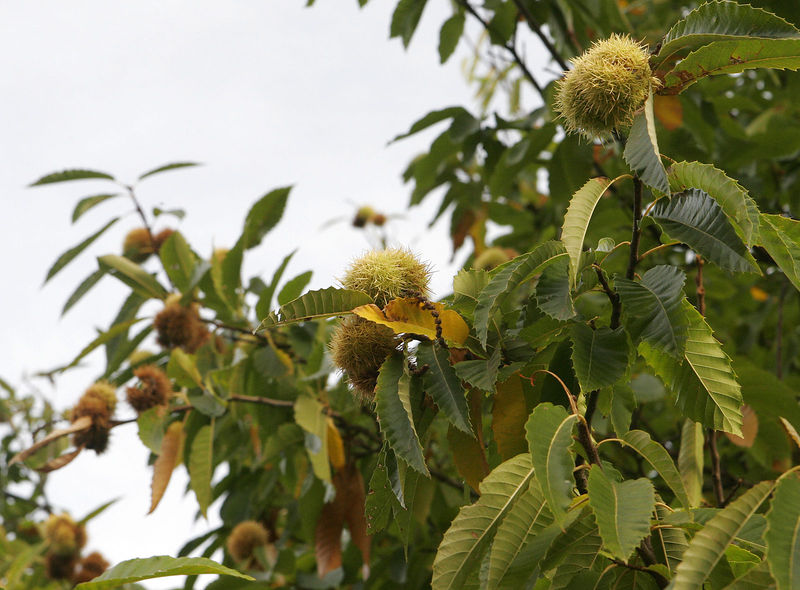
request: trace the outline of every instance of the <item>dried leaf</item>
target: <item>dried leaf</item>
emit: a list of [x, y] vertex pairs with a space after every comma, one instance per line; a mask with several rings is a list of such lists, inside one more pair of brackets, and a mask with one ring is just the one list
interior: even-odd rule
[[368, 577], [368, 567], [370, 562], [371, 542], [371, 536], [367, 534], [367, 524], [365, 514], [365, 505], [366, 501], [364, 480], [360, 472], [354, 464], [351, 464], [344, 469], [340, 471], [334, 479], [334, 483], [337, 487], [337, 498], [341, 496], [344, 507], [344, 517], [350, 532], [351, 541], [360, 549], [364, 566], [364, 578]]
[[672, 95], [656, 95], [654, 98], [654, 114], [659, 121], [669, 132], [681, 127], [683, 121], [683, 108], [679, 97]]
[[35, 470], [41, 473], [48, 473], [61, 468], [72, 462], [80, 453], [84, 449], [85, 445], [82, 445], [73, 451], [61, 455], [49, 461]]
[[759, 424], [758, 417], [754, 410], [749, 405], [745, 404], [742, 407], [742, 417], [743, 421], [742, 428], [742, 437], [725, 432], [727, 438], [736, 446], [747, 448], [752, 447], [758, 432]]
[[152, 513], [156, 508], [164, 494], [171, 477], [171, 475], [181, 456], [184, 439], [183, 422], [173, 422], [168, 428], [162, 440], [161, 451], [154, 464], [153, 477], [151, 485], [151, 504], [148, 514]]
[[451, 425], [448, 431], [447, 437], [453, 456], [453, 461], [459, 474], [477, 492], [479, 488], [479, 484], [490, 471], [484, 449], [484, 443], [482, 433], [482, 408], [483, 394], [480, 390], [474, 389], [469, 392], [468, 397], [470, 420], [477, 438], [458, 430]]
[[[373, 304], [363, 305], [352, 310], [355, 314], [370, 321], [388, 326], [396, 333], [414, 334], [424, 336], [432, 340], [436, 338], [436, 327], [434, 318], [431, 311], [423, 308], [423, 304], [413, 298], [391, 300], [383, 310]], [[462, 345], [469, 333], [469, 328], [466, 323], [457, 312], [447, 309], [440, 303], [433, 303], [434, 310], [438, 313], [442, 329], [442, 335], [446, 340]]]
[[789, 436], [795, 443], [800, 448], [800, 435], [791, 423], [783, 417], [779, 417], [780, 422], [782, 426]]
[[338, 430], [336, 427], [332, 418], [328, 417], [327, 421], [328, 443], [328, 454], [331, 465], [335, 470], [340, 470], [345, 464], [345, 451], [342, 439]]
[[92, 420], [90, 416], [82, 416], [66, 428], [53, 431], [45, 437], [28, 448], [22, 451], [13, 457], [9, 463], [9, 466], [19, 462], [23, 461], [41, 449], [55, 441], [63, 437], [71, 434], [88, 430], [92, 425]]

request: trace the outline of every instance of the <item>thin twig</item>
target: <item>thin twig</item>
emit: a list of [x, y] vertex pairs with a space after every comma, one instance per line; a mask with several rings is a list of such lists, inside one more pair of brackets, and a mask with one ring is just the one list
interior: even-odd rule
[[713, 489], [716, 501], [717, 507], [721, 508], [725, 506], [726, 500], [722, 484], [721, 464], [720, 457], [717, 447], [717, 432], [713, 429], [708, 429], [707, 434], [712, 466], [712, 475]]
[[[443, 483], [459, 491], [463, 491], [465, 487], [464, 485], [453, 478], [442, 472], [435, 469], [429, 468], [429, 471], [432, 476]], [[473, 500], [476, 500], [479, 496], [470, 487], [470, 493]]]
[[638, 251], [641, 234], [641, 230], [640, 226], [642, 210], [642, 181], [635, 175], [633, 180], [634, 186], [634, 196], [633, 211], [632, 232], [629, 261], [626, 273], [626, 278], [630, 280], [634, 279], [636, 266], [638, 262]]
[[612, 306], [612, 312], [610, 322], [610, 326], [612, 330], [620, 326], [621, 309], [621, 301], [618, 293], [611, 289], [607, 281], [601, 268], [597, 265], [593, 265], [597, 275], [598, 280], [609, 299]]
[[254, 403], [278, 407], [294, 407], [294, 402], [290, 400], [281, 400], [257, 396], [250, 396], [238, 394], [233, 394], [228, 398], [228, 401], [234, 401]]
[[618, 559], [611, 560], [617, 565], [629, 569], [646, 573], [652, 576], [659, 588], [666, 588], [669, 582], [665, 577], [658, 572], [646, 567], [633, 564], [627, 563]]
[[136, 210], [138, 214], [142, 221], [144, 227], [147, 231], [150, 239], [151, 245], [153, 245], [153, 234], [152, 229], [142, 208], [135, 194], [133, 186], [125, 185], [123, 186], [127, 191], [134, 204]]
[[520, 12], [524, 17], [530, 29], [534, 32], [544, 45], [556, 63], [565, 71], [569, 69], [568, 65], [558, 52], [552, 43], [544, 34], [540, 25], [537, 21], [532, 13], [528, 9], [521, 0], [514, 0], [514, 2]]
[[701, 315], [706, 316], [706, 308], [705, 295], [706, 293], [703, 280], [703, 269], [704, 261], [701, 256], [697, 255], [696, 258], [697, 265], [696, 286], [697, 308]]

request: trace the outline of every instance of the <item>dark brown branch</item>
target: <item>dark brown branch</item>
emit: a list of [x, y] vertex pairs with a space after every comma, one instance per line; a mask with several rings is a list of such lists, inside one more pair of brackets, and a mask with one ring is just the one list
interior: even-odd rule
[[143, 226], [147, 231], [152, 246], [154, 246], [153, 234], [152, 229], [142, 208], [135, 194], [133, 186], [124, 186], [134, 204], [136, 210], [143, 223]]
[[611, 560], [617, 565], [629, 569], [646, 573], [652, 576], [659, 588], [666, 588], [670, 582], [658, 572], [643, 566], [627, 563], [618, 559]]
[[563, 71], [567, 71], [569, 68], [552, 43], [542, 32], [542, 28], [533, 15], [524, 4], [522, 0], [514, 0], [514, 2], [520, 12], [524, 17], [530, 29], [534, 32], [544, 45], [552, 57]]
[[[431, 468], [429, 468], [430, 474], [439, 481], [459, 491], [463, 492], [465, 485], [442, 472]], [[470, 493], [473, 500], [475, 500], [480, 496], [470, 488]]]
[[601, 268], [597, 265], [593, 265], [597, 275], [599, 283], [608, 297], [612, 306], [612, 312], [610, 322], [611, 329], [615, 329], [620, 326], [621, 308], [621, 301], [618, 293], [611, 289], [605, 277]]
[[626, 278], [632, 280], [635, 275], [636, 266], [638, 262], [638, 252], [641, 233], [640, 225], [642, 212], [642, 181], [635, 175], [633, 180], [634, 186], [633, 220], [632, 225], [632, 233], [630, 249], [629, 261], [626, 273]]
[[696, 258], [697, 265], [696, 286], [697, 308], [701, 315], [705, 316], [706, 310], [705, 296], [706, 292], [704, 287], [703, 276], [703, 269], [704, 261], [698, 254]]
[[722, 484], [722, 477], [720, 457], [717, 446], [717, 437], [718, 433], [713, 429], [708, 429], [707, 434], [712, 466], [711, 472], [714, 492], [717, 507], [721, 508], [725, 506], [726, 500]]

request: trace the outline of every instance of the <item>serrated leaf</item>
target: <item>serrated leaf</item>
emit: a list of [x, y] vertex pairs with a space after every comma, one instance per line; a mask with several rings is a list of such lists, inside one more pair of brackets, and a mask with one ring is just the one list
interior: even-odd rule
[[569, 448], [572, 442], [572, 432], [577, 421], [576, 415], [568, 414], [565, 408], [546, 402], [536, 406], [527, 421], [525, 428], [533, 466], [538, 474], [537, 478], [545, 498], [558, 524], [563, 525], [566, 515], [566, 510], [571, 500], [571, 491], [574, 486], [572, 473], [574, 465], [572, 455]]
[[[398, 334], [411, 334], [423, 336], [430, 340], [436, 340], [436, 321], [432, 312], [437, 312], [441, 327], [441, 335], [445, 340], [462, 345], [469, 335], [469, 328], [457, 312], [447, 309], [440, 303], [423, 303], [414, 298], [399, 298], [388, 302], [382, 311], [377, 305], [371, 303], [352, 309], [353, 313], [365, 319], [388, 327]], [[434, 309], [425, 309], [430, 305]]]
[[393, 453], [385, 442], [377, 458], [376, 465], [369, 483], [369, 493], [366, 498], [365, 513], [368, 534], [374, 534], [388, 526], [394, 505], [399, 503], [393, 492], [388, 472], [387, 455]]
[[776, 588], [775, 581], [771, 575], [766, 561], [762, 561], [760, 564], [750, 569], [742, 576], [726, 586], [723, 590], [773, 590]]
[[711, 329], [700, 314], [688, 301], [684, 300], [683, 306], [689, 320], [686, 350], [683, 363], [643, 342], [639, 347], [639, 352], [671, 391], [677, 396], [677, 403], [685, 416], [714, 429], [741, 435], [742, 417], [741, 411], [742, 399], [741, 390], [729, 358], [713, 335]]
[[262, 197], [253, 205], [247, 215], [240, 240], [243, 250], [247, 250], [259, 245], [264, 237], [281, 220], [292, 186], [272, 190]]
[[211, 480], [213, 472], [213, 450], [214, 422], [212, 418], [211, 423], [200, 428], [192, 440], [188, 469], [190, 478], [190, 485], [196, 496], [201, 513], [207, 518], [207, 510], [212, 500]]
[[472, 360], [458, 362], [453, 367], [458, 378], [472, 386], [487, 392], [493, 392], [495, 389], [495, 384], [501, 362], [502, 350], [498, 345], [488, 359]]
[[542, 567], [548, 569], [557, 566], [552, 577], [551, 590], [570, 588], [570, 582], [581, 573], [591, 569], [598, 557], [602, 542], [594, 516], [591, 511], [584, 511], [577, 520], [568, 526], [565, 532], [555, 539], [545, 557]]
[[778, 215], [770, 215], [761, 213], [760, 217], [759, 238], [760, 243], [775, 261], [796, 289], [800, 290], [800, 222]]
[[530, 252], [517, 257], [495, 268], [489, 282], [480, 292], [474, 314], [474, 330], [481, 343], [485, 348], [488, 337], [488, 330], [491, 317], [494, 311], [499, 308], [502, 304], [515, 289], [561, 257], [567, 256], [562, 242], [550, 241], [542, 244]]
[[676, 54], [695, 49], [714, 42], [744, 38], [790, 38], [800, 36], [800, 31], [782, 18], [764, 10], [748, 5], [726, 0], [706, 2], [691, 12], [684, 18], [673, 25], [663, 39], [658, 55], [653, 61], [653, 65], [657, 67]]
[[[658, 563], [666, 564], [667, 570], [667, 577], [671, 577], [671, 572], [675, 569], [682, 559], [683, 554], [688, 546], [687, 536], [684, 530], [677, 526], [673, 527], [663, 525], [664, 518], [668, 517], [671, 513], [669, 509], [661, 505], [657, 504], [655, 509], [658, 521], [657, 524], [662, 526], [654, 526], [650, 538], [656, 557]], [[656, 501], [659, 502], [661, 498], [656, 497]]]
[[656, 348], [674, 356], [682, 357], [685, 351], [688, 323], [688, 319], [682, 308], [683, 290], [686, 274], [675, 266], [659, 265], [645, 272], [640, 282], [619, 278], [615, 280], [615, 288], [619, 294], [623, 305], [623, 320], [626, 329], [634, 341], [644, 340]]
[[703, 190], [692, 188], [669, 199], [660, 199], [654, 206], [650, 214], [671, 237], [684, 242], [704, 257], [724, 269], [736, 272], [753, 272], [760, 273], [758, 266], [719, 205]]
[[621, 327], [613, 330], [607, 327], [593, 329], [585, 324], [574, 324], [571, 330], [572, 350], [572, 360], [575, 373], [579, 381], [582, 391], [587, 392], [614, 384], [627, 372], [630, 359], [630, 351], [627, 334]]
[[416, 29], [427, 1], [428, 0], [399, 0], [393, 13], [391, 21], [390, 32], [390, 38], [399, 37], [402, 39], [403, 45], [407, 48]]
[[683, 561], [677, 567], [671, 588], [675, 590], [695, 590], [702, 587], [704, 581], [723, 556], [727, 547], [736, 537], [772, 491], [774, 483], [770, 481], [763, 481], [752, 488], [714, 516], [693, 538], [683, 556]]
[[571, 197], [569, 206], [565, 215], [561, 235], [561, 239], [570, 261], [570, 283], [573, 288], [577, 285], [578, 271], [580, 267], [580, 259], [588, 226], [595, 208], [609, 187], [620, 179], [628, 177], [628, 175], [623, 175], [612, 180], [605, 178], [594, 178], [589, 180], [577, 191]]
[[197, 261], [195, 256], [188, 244], [180, 232], [177, 231], [172, 233], [162, 245], [158, 253], [164, 268], [173, 286], [182, 292], [186, 292], [190, 287], [194, 274], [195, 268]]
[[61, 254], [48, 271], [45, 280], [45, 284], [70, 262], [100, 237], [107, 230], [118, 221], [119, 218], [114, 218], [96, 232], [78, 244]]
[[670, 189], [665, 168], [662, 163], [657, 138], [653, 105], [653, 95], [651, 89], [642, 110], [636, 114], [623, 153], [623, 157], [630, 167], [646, 185], [662, 193], [669, 195]]
[[540, 310], [549, 316], [560, 321], [568, 320], [576, 315], [570, 290], [569, 259], [564, 258], [544, 269], [536, 285], [536, 302]]
[[427, 476], [428, 470], [424, 460], [422, 449], [414, 424], [410, 400], [409, 379], [404, 370], [404, 356], [399, 352], [388, 357], [380, 369], [375, 392], [376, 411], [381, 430], [392, 449], [398, 457], [404, 460], [414, 469]]
[[74, 223], [84, 214], [97, 205], [107, 200], [120, 196], [120, 193], [114, 194], [102, 194], [85, 197], [78, 202], [73, 210], [72, 219], [72, 223]]
[[98, 269], [92, 273], [78, 286], [65, 303], [61, 313], [62, 316], [84, 296], [93, 287], [99, 282], [99, 280], [106, 274], [104, 269]]
[[777, 590], [793, 590], [800, 587], [800, 479], [795, 472], [782, 477], [776, 486], [770, 509], [766, 516], [767, 526], [764, 536], [767, 546], [766, 559], [777, 584]]
[[162, 438], [160, 452], [153, 466], [153, 476], [151, 484], [151, 502], [148, 514], [155, 510], [163, 496], [175, 467], [180, 461], [182, 454], [183, 441], [185, 436], [182, 422], [178, 421], [170, 424]]
[[183, 557], [175, 558], [168, 556], [156, 556], [147, 558], [133, 559], [121, 562], [91, 581], [77, 585], [75, 590], [105, 590], [144, 580], [179, 575], [191, 575], [210, 574], [231, 576], [248, 580], [255, 580], [250, 576], [244, 574], [203, 557]]
[[101, 268], [106, 268], [109, 273], [141, 294], [149, 298], [151, 297], [163, 300], [167, 294], [167, 290], [158, 282], [154, 276], [150, 274], [137, 264], [128, 259], [121, 256], [113, 255], [107, 255], [97, 258]]
[[662, 478], [675, 495], [676, 499], [687, 509], [692, 506], [686, 489], [680, 474], [667, 450], [660, 444], [652, 439], [647, 432], [640, 430], [631, 430], [621, 437], [622, 442], [637, 452]]
[[718, 203], [729, 219], [741, 233], [741, 237], [747, 245], [752, 245], [758, 236], [760, 221], [758, 208], [755, 202], [745, 189], [735, 180], [729, 177], [721, 170], [712, 165], [698, 162], [677, 162], [670, 166], [667, 172], [670, 186], [673, 192], [679, 192], [694, 188], [704, 191]]
[[600, 466], [596, 465], [590, 469], [588, 480], [588, 491], [589, 503], [593, 510], [604, 547], [615, 557], [626, 562], [637, 546], [650, 532], [650, 517], [655, 505], [655, 496], [652, 483], [644, 478], [619, 482], [607, 476]]
[[431, 343], [421, 343], [417, 350], [417, 360], [419, 366], [427, 365], [427, 369], [423, 375], [423, 381], [426, 391], [453, 426], [466, 433], [472, 434], [472, 428], [469, 421], [469, 412], [466, 401], [464, 389], [454, 369], [450, 364], [448, 350]]
[[328, 457], [327, 424], [325, 409], [321, 403], [309, 395], [303, 394], [298, 397], [294, 405], [294, 415], [295, 423], [305, 431], [305, 445], [314, 473], [320, 480], [331, 482], [331, 471]]
[[257, 329], [257, 332], [280, 325], [314, 320], [339, 315], [350, 312], [360, 306], [368, 304], [372, 301], [369, 295], [361, 291], [332, 288], [311, 291], [280, 307], [277, 312], [273, 312], [262, 321]]
[[160, 166], [156, 168], [150, 170], [146, 172], [139, 176], [138, 180], [140, 181], [146, 178], [160, 173], [178, 169], [182, 168], [198, 166], [200, 164], [193, 162], [177, 162]]
[[444, 22], [440, 30], [438, 50], [440, 58], [440, 63], [444, 64], [454, 52], [463, 32], [465, 21], [465, 17], [462, 12], [458, 12]]
[[479, 567], [481, 559], [488, 547], [497, 529], [516, 501], [520, 497], [527, 491], [529, 483], [533, 478], [534, 472], [529, 455], [522, 454], [501, 464], [484, 479], [480, 486], [481, 495], [475, 504], [461, 508], [451, 525], [445, 533], [434, 560], [432, 586], [434, 590], [460, 589], [472, 586], [466, 584], [469, 576]]
[[30, 185], [31, 187], [76, 180], [93, 179], [98, 179], [115, 180], [114, 177], [106, 173], [83, 169], [69, 169], [63, 171], [49, 174], [42, 177]]
[[761, 68], [797, 70], [800, 66], [800, 39], [745, 39], [715, 42], [700, 48], [690, 54], [665, 76], [665, 83], [659, 92], [663, 94], [678, 94], [697, 81], [705, 76], [740, 73], [750, 69]]
[[704, 438], [702, 425], [687, 418], [682, 426], [681, 439], [678, 460], [678, 467], [690, 504], [692, 508], [699, 506], [702, 500], [704, 456]]

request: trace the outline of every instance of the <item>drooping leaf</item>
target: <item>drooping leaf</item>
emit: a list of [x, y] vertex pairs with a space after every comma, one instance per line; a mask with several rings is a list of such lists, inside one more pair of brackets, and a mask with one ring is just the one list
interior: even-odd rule
[[153, 476], [151, 484], [151, 503], [148, 514], [155, 510], [163, 496], [175, 467], [181, 460], [183, 443], [185, 435], [182, 422], [178, 421], [171, 423], [162, 439], [160, 452], [153, 466]]
[[355, 544], [361, 552], [363, 564], [369, 567], [371, 551], [371, 538], [367, 531], [367, 524], [365, 516], [365, 497], [364, 480], [356, 464], [352, 463], [338, 471], [334, 478], [334, 485], [337, 491], [337, 497], [341, 496], [344, 507], [344, 518], [350, 532], [351, 542]]
[[482, 345], [486, 345], [490, 320], [494, 311], [499, 308], [506, 299], [515, 289], [548, 266], [566, 255], [564, 246], [561, 242], [549, 241], [537, 247], [532, 251], [517, 257], [494, 269], [492, 278], [479, 294], [474, 314], [474, 330]]
[[588, 226], [594, 211], [600, 199], [612, 184], [623, 178], [628, 178], [627, 174], [611, 180], [607, 178], [593, 178], [586, 182], [572, 197], [564, 219], [561, 236], [561, 240], [569, 257], [570, 265], [570, 283], [573, 289], [576, 285], [581, 255]]
[[702, 500], [704, 456], [704, 438], [702, 425], [687, 418], [682, 426], [681, 439], [678, 460], [678, 467], [690, 504], [692, 508], [699, 506]]
[[101, 194], [89, 196], [82, 199], [77, 203], [73, 211], [72, 218], [72, 223], [74, 223], [87, 212], [101, 203], [113, 198], [120, 196], [119, 192], [110, 194]]
[[426, 305], [413, 298], [399, 298], [388, 302], [383, 310], [371, 303], [353, 309], [353, 313], [367, 320], [384, 325], [392, 329], [396, 334], [411, 334], [420, 335], [432, 340], [436, 339], [436, 323], [432, 311], [438, 314], [441, 327], [441, 335], [445, 340], [458, 344], [463, 344], [469, 333], [469, 328], [462, 318], [454, 310], [446, 309], [442, 303], [431, 303], [432, 309], [426, 309]]
[[498, 451], [503, 459], [508, 459], [527, 450], [525, 427], [527, 416], [526, 402], [520, 377], [513, 374], [509, 379], [497, 384], [492, 413], [492, 431]]
[[700, 48], [690, 54], [665, 76], [664, 85], [660, 92], [666, 94], [678, 94], [697, 81], [705, 76], [740, 73], [748, 69], [763, 68], [797, 70], [800, 66], [800, 38], [784, 39], [754, 39], [744, 38], [739, 40], [715, 42]]
[[45, 280], [46, 283], [70, 262], [94, 242], [107, 230], [118, 221], [119, 218], [114, 218], [96, 232], [88, 237], [80, 243], [61, 254], [48, 271]]
[[424, 460], [422, 448], [414, 425], [411, 405], [408, 375], [404, 371], [404, 356], [398, 352], [388, 357], [380, 369], [375, 392], [376, 411], [381, 430], [395, 453], [417, 471], [427, 476], [428, 470]]
[[97, 258], [101, 268], [106, 269], [108, 273], [112, 275], [138, 292], [149, 298], [151, 297], [163, 300], [167, 294], [167, 290], [159, 283], [155, 277], [146, 271], [139, 265], [124, 257], [116, 255], [107, 255]]
[[622, 155], [630, 167], [646, 185], [662, 193], [670, 195], [670, 189], [665, 168], [662, 162], [657, 139], [653, 106], [653, 95], [651, 89], [642, 109], [635, 117]]
[[345, 504], [342, 499], [338, 489], [335, 497], [332, 502], [324, 503], [316, 523], [314, 539], [315, 543], [315, 554], [317, 566], [317, 574], [321, 578], [331, 571], [341, 567], [342, 563], [342, 545], [341, 540], [344, 523], [344, 514]]
[[760, 243], [775, 261], [796, 289], [800, 290], [800, 222], [778, 215], [760, 214], [760, 220], [759, 233]]
[[101, 280], [106, 273], [104, 269], [98, 269], [85, 278], [70, 296], [64, 305], [61, 312], [62, 316], [84, 296], [93, 287]]
[[651, 215], [670, 236], [687, 244], [704, 257], [724, 269], [736, 272], [753, 272], [760, 273], [758, 266], [737, 234], [721, 207], [703, 190], [692, 188], [669, 199], [659, 199], [652, 210]]
[[213, 472], [213, 451], [214, 423], [213, 418], [210, 424], [202, 426], [192, 440], [188, 466], [191, 488], [195, 493], [201, 513], [207, 518], [207, 511], [212, 499], [211, 479]]
[[630, 357], [630, 352], [627, 334], [621, 327], [613, 330], [607, 327], [593, 329], [585, 324], [577, 323], [572, 326], [571, 334], [573, 366], [583, 392], [587, 392], [614, 384], [625, 374], [628, 368]]
[[659, 265], [650, 269], [642, 275], [641, 281], [637, 282], [621, 278], [615, 279], [615, 288], [619, 294], [623, 307], [623, 320], [626, 329], [634, 341], [644, 340], [654, 347], [681, 359], [685, 351], [688, 323], [688, 319], [682, 309], [683, 291], [685, 273], [676, 267], [665, 265]]
[[292, 187], [290, 186], [273, 190], [257, 201], [251, 208], [247, 215], [240, 240], [243, 250], [247, 250], [259, 245], [266, 234], [273, 229], [283, 215], [287, 200]]
[[528, 419], [525, 428], [533, 466], [538, 474], [537, 478], [545, 498], [557, 522], [561, 526], [565, 519], [567, 509], [571, 500], [571, 491], [574, 486], [572, 472], [574, 465], [569, 448], [572, 442], [572, 434], [577, 418], [562, 407], [546, 402], [536, 406]]
[[464, 432], [470, 434], [474, 433], [469, 421], [469, 410], [467, 406], [464, 389], [454, 369], [450, 364], [448, 350], [432, 343], [421, 343], [417, 350], [417, 358], [419, 366], [427, 365], [428, 368], [423, 375], [423, 383], [427, 392], [452, 425]]
[[111, 568], [90, 582], [79, 584], [75, 590], [105, 590], [144, 580], [179, 575], [189, 575], [210, 574], [231, 576], [248, 580], [255, 580], [250, 576], [244, 574], [203, 557], [183, 557], [175, 558], [168, 556], [156, 556], [148, 558], [133, 559], [122, 562]]
[[472, 360], [462, 361], [457, 363], [453, 367], [458, 378], [472, 386], [487, 392], [493, 392], [495, 389], [495, 383], [497, 379], [498, 369], [501, 363], [501, 348], [498, 346], [488, 359]]
[[481, 494], [477, 502], [461, 509], [449, 528], [445, 533], [434, 560], [432, 586], [434, 590], [460, 589], [465, 587], [466, 580], [479, 566], [482, 558], [500, 524], [512, 508], [516, 500], [525, 493], [535, 473], [529, 455], [521, 454], [501, 464], [484, 479], [480, 487]]
[[71, 169], [49, 174], [42, 177], [30, 185], [30, 187], [76, 180], [93, 179], [98, 179], [115, 180], [114, 177], [106, 173], [83, 169]]
[[695, 535], [683, 555], [683, 560], [678, 566], [671, 586], [673, 590], [695, 590], [702, 587], [704, 581], [723, 556], [727, 547], [736, 537], [772, 491], [774, 483], [770, 481], [763, 481], [756, 485], [719, 512]]
[[332, 288], [311, 291], [280, 307], [277, 312], [273, 312], [262, 321], [257, 330], [259, 331], [281, 325], [335, 316], [349, 312], [360, 306], [371, 303], [371, 298], [364, 292], [330, 287]]
[[138, 180], [140, 181], [151, 176], [161, 173], [182, 168], [198, 166], [200, 164], [193, 162], [174, 162], [176, 163], [171, 163], [157, 167], [146, 172], [139, 176]]
[[544, 269], [537, 283], [536, 290], [536, 299], [537, 305], [542, 312], [555, 319], [561, 321], [567, 320], [575, 316], [575, 311], [570, 291], [569, 261], [565, 258]]
[[305, 446], [315, 475], [324, 481], [331, 482], [330, 464], [328, 459], [327, 422], [324, 406], [310, 395], [305, 394], [298, 397], [294, 406], [294, 420], [305, 432]]
[[374, 534], [384, 529], [389, 523], [392, 512], [392, 508], [395, 503], [399, 503], [393, 491], [389, 475], [388, 455], [394, 454], [385, 442], [377, 458], [376, 465], [369, 483], [370, 490], [365, 502], [365, 515], [368, 534]]
[[448, 60], [455, 50], [463, 32], [465, 21], [465, 17], [462, 12], [458, 12], [444, 22], [440, 30], [439, 44], [438, 49], [440, 59], [440, 63], [444, 64]]
[[766, 516], [767, 526], [764, 536], [767, 545], [766, 558], [773, 576], [777, 583], [777, 590], [792, 590], [800, 586], [800, 478], [794, 473], [783, 477], [776, 486], [770, 509]]
[[752, 245], [758, 234], [760, 221], [758, 208], [755, 202], [745, 189], [735, 180], [729, 177], [721, 170], [712, 165], [698, 162], [677, 162], [670, 166], [667, 172], [670, 186], [673, 192], [681, 192], [691, 188], [703, 190], [717, 202], [733, 224], [740, 230], [742, 238], [747, 245]]
[[453, 463], [460, 476], [477, 492], [480, 483], [490, 471], [489, 465], [486, 456], [482, 430], [482, 411], [483, 393], [477, 390], [472, 390], [468, 396], [470, 424], [474, 425], [474, 433], [468, 434], [450, 425], [447, 434], [447, 438], [453, 457]]
[[399, 0], [393, 13], [391, 21], [390, 32], [390, 38], [399, 37], [402, 39], [403, 45], [407, 48], [416, 29], [427, 1], [428, 0]]
[[196, 257], [182, 235], [176, 231], [170, 235], [160, 248], [158, 253], [167, 274], [174, 287], [183, 293], [189, 290], [194, 275], [195, 267], [197, 263]]
[[742, 399], [741, 390], [729, 358], [713, 335], [711, 329], [700, 314], [688, 301], [684, 300], [683, 306], [689, 320], [689, 325], [685, 355], [682, 363], [644, 342], [639, 347], [639, 352], [671, 391], [677, 396], [677, 403], [686, 417], [702, 423], [708, 427], [734, 434], [741, 435], [742, 417], [741, 411]]
[[588, 489], [589, 503], [594, 512], [600, 534], [605, 548], [618, 559], [626, 562], [640, 542], [650, 533], [650, 516], [654, 509], [655, 501], [654, 489], [651, 482], [644, 478], [619, 482], [606, 475], [600, 466], [595, 465], [590, 470], [588, 481]]

